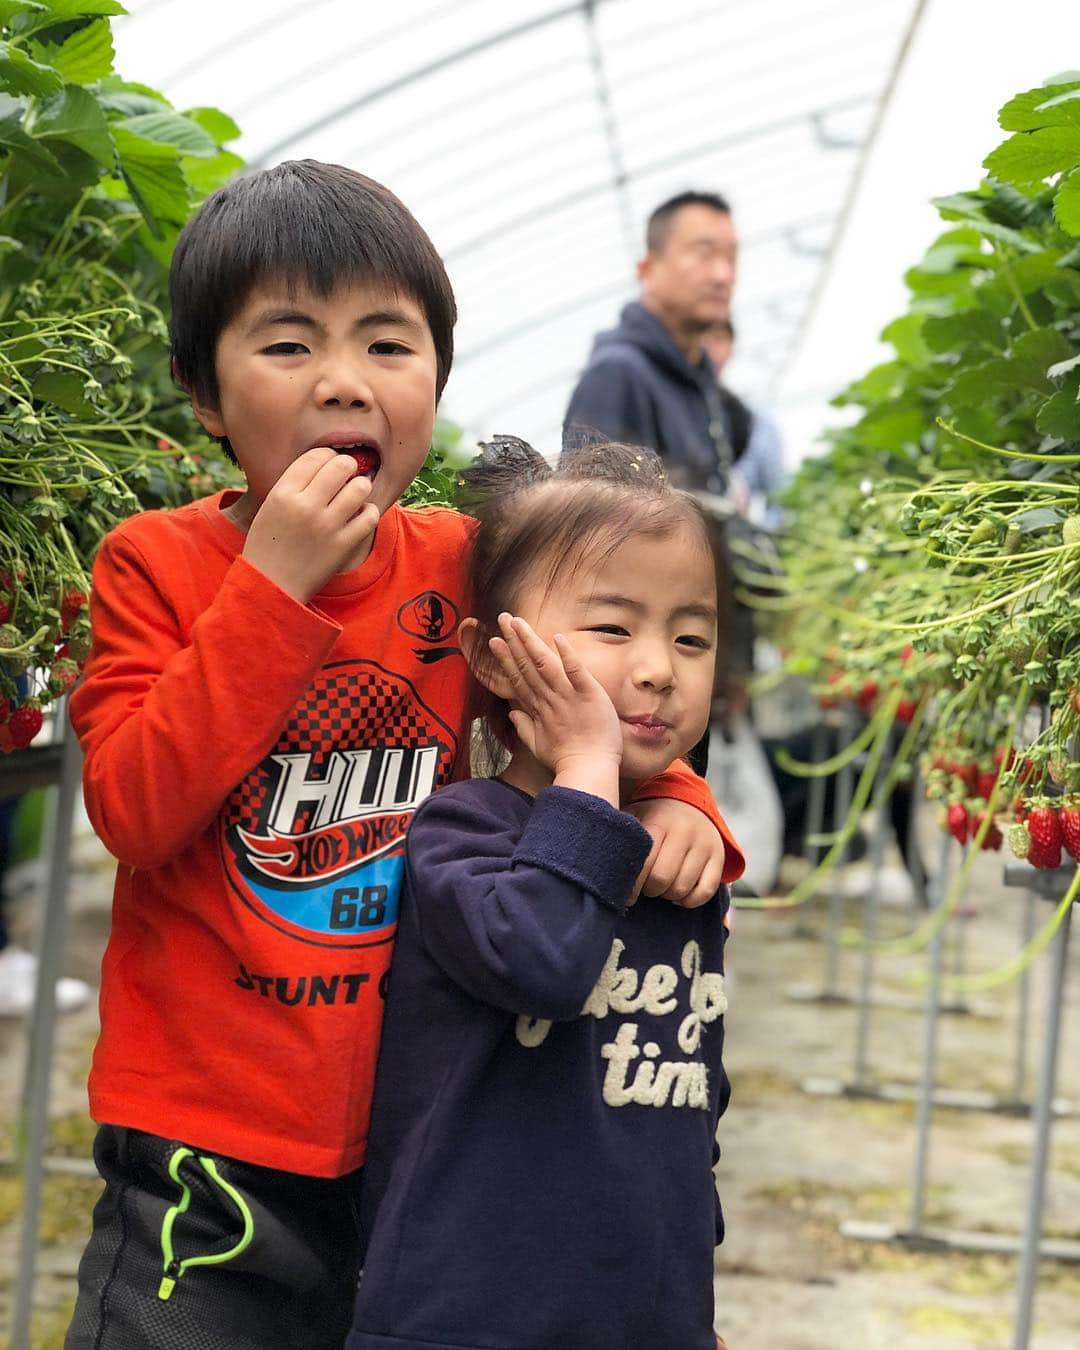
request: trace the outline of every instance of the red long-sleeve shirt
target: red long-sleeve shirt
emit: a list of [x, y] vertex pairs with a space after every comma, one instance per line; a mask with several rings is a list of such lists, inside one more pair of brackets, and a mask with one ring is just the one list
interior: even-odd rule
[[[468, 773], [468, 671], [457, 645], [473, 521], [447, 509], [389, 510], [380, 521], [371, 554], [359, 569], [334, 576], [308, 606], [293, 600], [241, 557], [244, 535], [224, 516], [222, 493], [178, 510], [136, 516], [106, 538], [95, 565], [92, 604], [94, 643], [83, 682], [71, 698], [71, 717], [85, 754], [84, 784], [89, 818], [119, 862], [110, 937], [102, 972], [101, 1031], [90, 1075], [90, 1113], [99, 1121], [143, 1129], [262, 1165], [315, 1176], [339, 1176], [363, 1161], [383, 1007], [383, 982], [392, 950], [403, 864], [403, 836], [413, 810], [433, 789]], [[708, 812], [729, 849], [725, 880], [739, 876], [743, 862], [700, 778], [678, 767], [644, 785], [639, 796], [675, 796]]]

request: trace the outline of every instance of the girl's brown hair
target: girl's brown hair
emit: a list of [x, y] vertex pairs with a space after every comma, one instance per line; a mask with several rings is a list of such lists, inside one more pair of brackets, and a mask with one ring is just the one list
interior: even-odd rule
[[[524, 586], [540, 581], [548, 590], [556, 580], [589, 565], [598, 565], [632, 535], [666, 537], [689, 526], [713, 556], [718, 610], [718, 653], [723, 651], [727, 634], [730, 586], [716, 525], [693, 497], [670, 486], [660, 458], [650, 450], [613, 443], [589, 444], [565, 454], [554, 468], [533, 447], [515, 437], [499, 436], [482, 446], [481, 454], [459, 478], [458, 507], [480, 521], [470, 565], [470, 613], [478, 622], [479, 636], [473, 656], [483, 674], [490, 659], [486, 640], [498, 632], [498, 614], [513, 611]], [[488, 754], [513, 742], [507, 702], [483, 688], [475, 712], [483, 721]]]

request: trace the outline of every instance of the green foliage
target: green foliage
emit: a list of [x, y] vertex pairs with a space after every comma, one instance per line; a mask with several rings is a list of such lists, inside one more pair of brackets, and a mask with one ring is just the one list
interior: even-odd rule
[[[899, 683], [905, 700], [933, 699], [935, 735], [985, 757], [1004, 733], [1003, 711], [1027, 690], [1050, 710], [1049, 726], [1032, 752], [1038, 768], [1028, 794], [1039, 787], [1055, 754], [1067, 758], [1080, 721], [1080, 635], [1080, 246], [1080, 77], [1074, 72], [1016, 96], [1001, 110], [1000, 124], [1011, 135], [983, 161], [989, 175], [977, 188], [936, 200], [947, 229], [907, 274], [910, 308], [882, 332], [897, 356], [869, 372], [834, 401], [858, 412], [852, 424], [828, 433], [826, 454], [803, 464], [788, 492], [791, 515], [784, 591], [766, 605], [778, 614], [791, 670], [811, 671], [826, 698]], [[1080, 790], [1080, 767], [1065, 786]]]
[[65, 641], [78, 657], [86, 647], [87, 617], [77, 598], [89, 591], [88, 569], [101, 536], [122, 517], [144, 506], [179, 504], [234, 477], [215, 447], [204, 441], [170, 376], [164, 316], [168, 259], [179, 228], [202, 196], [221, 184], [242, 162], [223, 144], [239, 133], [229, 117], [210, 108], [181, 114], [153, 90], [124, 81], [114, 72], [110, 17], [125, 12], [114, 0], [0, 0], [0, 613], [14, 630], [0, 674], [0, 695], [15, 699], [14, 671], [29, 671], [38, 703], [59, 693], [48, 677]]
[[[84, 657], [88, 639], [89, 568], [103, 534], [125, 516], [144, 507], [177, 505], [238, 479], [217, 446], [204, 438], [170, 375], [165, 312], [169, 260], [179, 230], [200, 200], [228, 180], [243, 162], [226, 147], [240, 132], [230, 116], [215, 108], [175, 109], [159, 92], [115, 74], [110, 18], [126, 11], [114, 0], [0, 0], [0, 650], [0, 750], [12, 748], [7, 717], [20, 695], [14, 676], [30, 675], [33, 700], [44, 705], [64, 690], [57, 660]], [[440, 421], [432, 455], [407, 497], [414, 505], [452, 501], [456, 473], [453, 451], [461, 433]]]

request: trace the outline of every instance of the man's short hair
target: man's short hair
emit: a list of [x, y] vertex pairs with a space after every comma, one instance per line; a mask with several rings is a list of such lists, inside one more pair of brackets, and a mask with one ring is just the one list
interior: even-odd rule
[[646, 246], [651, 253], [662, 249], [667, 240], [673, 219], [678, 212], [686, 206], [700, 205], [727, 215], [731, 214], [730, 204], [723, 196], [717, 193], [688, 190], [674, 196], [656, 207], [648, 218], [646, 229]]
[[432, 333], [437, 359], [437, 394], [441, 394], [451, 369], [456, 305], [446, 270], [430, 239], [402, 202], [383, 185], [346, 167], [301, 159], [239, 176], [209, 196], [180, 233], [170, 268], [170, 335], [174, 374], [188, 392], [214, 407], [219, 397], [215, 366], [216, 345], [222, 331], [256, 286], [276, 278], [310, 287], [317, 295], [328, 296], [338, 285], [362, 280], [380, 283], [417, 301]]

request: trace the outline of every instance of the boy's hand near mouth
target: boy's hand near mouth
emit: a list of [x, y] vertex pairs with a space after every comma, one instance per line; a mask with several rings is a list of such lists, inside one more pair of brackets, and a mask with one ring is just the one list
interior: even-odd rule
[[356, 457], [318, 446], [299, 456], [280, 477], [252, 519], [242, 556], [288, 594], [305, 605], [330, 577], [362, 560], [357, 556], [374, 532], [379, 520], [379, 509], [368, 501], [372, 488], [372, 478], [360, 473]]

